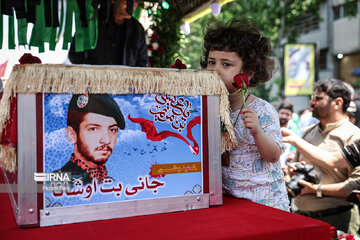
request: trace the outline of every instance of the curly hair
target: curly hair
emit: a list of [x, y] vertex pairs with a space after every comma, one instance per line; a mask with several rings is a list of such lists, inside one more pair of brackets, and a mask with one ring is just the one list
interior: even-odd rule
[[244, 18], [236, 20], [236, 18], [225, 24], [221, 24], [218, 20], [212, 20], [207, 24], [203, 48], [203, 55], [200, 63], [202, 68], [206, 68], [210, 51], [216, 51], [237, 52], [243, 63], [243, 72], [249, 75], [254, 73], [254, 75], [250, 82], [250, 87], [254, 87], [271, 79], [274, 61], [270, 59], [271, 47], [269, 39], [261, 35], [258, 29], [255, 21], [244, 17]]

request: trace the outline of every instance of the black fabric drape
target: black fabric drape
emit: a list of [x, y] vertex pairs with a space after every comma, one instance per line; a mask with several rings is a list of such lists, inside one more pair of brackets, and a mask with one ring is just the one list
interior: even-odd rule
[[51, 5], [51, 1], [47, 0], [48, 1], [44, 1], [44, 6], [45, 22], [45, 27], [51, 27], [52, 25], [52, 16], [51, 12], [52, 10]]
[[58, 7], [58, 0], [52, 0], [52, 27], [59, 27], [60, 23], [59, 25]]
[[12, 1], [10, 0], [2, 0], [1, 3], [1, 13], [5, 15], [12, 16], [13, 16], [13, 11], [12, 6], [13, 8]]
[[16, 13], [16, 18], [19, 19], [25, 19], [27, 15], [25, 5], [25, 1], [23, 0], [19, 0], [17, 1], [13, 1], [13, 3]]
[[36, 5], [40, 4], [42, 2], [39, 0], [27, 0], [27, 14], [26, 18], [28, 23], [34, 23], [35, 25], [36, 21], [35, 10]]
[[80, 19], [82, 23], [82, 27], [84, 28], [88, 27], [88, 25], [86, 15], [86, 4], [85, 0], [77, 0], [78, 8], [79, 6], [80, 15]]

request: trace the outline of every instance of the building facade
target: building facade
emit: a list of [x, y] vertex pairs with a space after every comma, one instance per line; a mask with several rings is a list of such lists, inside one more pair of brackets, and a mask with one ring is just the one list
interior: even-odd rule
[[[299, 35], [297, 39], [297, 43], [312, 43], [316, 44], [317, 58], [317, 73], [318, 79], [337, 78], [342, 80], [351, 84], [356, 88], [358, 97], [360, 97], [360, 75], [358, 72], [360, 69], [360, 0], [322, 0], [319, 9], [320, 20], [311, 15], [304, 15], [298, 26], [298, 31]], [[295, 97], [289, 97], [294, 103], [299, 104], [299, 108], [306, 108], [310, 96], [297, 96]]]

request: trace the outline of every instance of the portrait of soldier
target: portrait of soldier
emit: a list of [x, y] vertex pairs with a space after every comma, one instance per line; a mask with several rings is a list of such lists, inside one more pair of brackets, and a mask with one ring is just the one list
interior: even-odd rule
[[121, 111], [118, 105], [112, 97], [106, 94], [74, 94], [69, 102], [67, 118], [67, 126], [65, 132], [68, 139], [74, 146], [74, 150], [68, 162], [60, 169], [55, 172], [70, 172], [72, 179], [82, 180], [83, 185], [90, 183], [94, 180], [101, 184], [108, 176], [108, 172], [105, 164], [113, 152], [117, 139], [119, 127], [122, 131], [125, 127], [125, 121]]

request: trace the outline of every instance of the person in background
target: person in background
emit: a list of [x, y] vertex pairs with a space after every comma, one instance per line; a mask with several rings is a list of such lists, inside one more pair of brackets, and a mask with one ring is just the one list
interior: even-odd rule
[[355, 92], [354, 88], [351, 84], [344, 81], [343, 82], [350, 92], [350, 100], [352, 101], [354, 100]]
[[[111, 14], [108, 13], [106, 4], [102, 4], [99, 12], [98, 33], [98, 41], [95, 49], [82, 52], [76, 52], [74, 44], [71, 45], [68, 57], [71, 63], [76, 64], [110, 65], [121, 65], [141, 67], [145, 67], [148, 62], [147, 47], [145, 37], [145, 32], [142, 26], [132, 15], [133, 10], [138, 6], [138, 0], [113, 0], [113, 4], [111, 6]], [[131, 8], [131, 4], [133, 1], [133, 8]], [[131, 9], [129, 10], [128, 5]]]
[[245, 17], [239, 20], [233, 20], [224, 25], [214, 20], [208, 23], [204, 41], [202, 67], [211, 70], [216, 70], [229, 92], [229, 99], [231, 110], [231, 116], [239, 145], [230, 152], [230, 161], [224, 164], [222, 169], [223, 177], [223, 187], [226, 194], [240, 198], [245, 198], [258, 203], [285, 210], [289, 210], [289, 201], [286, 190], [284, 176], [279, 159], [284, 147], [282, 143], [279, 120], [277, 112], [271, 104], [247, 92], [243, 102], [241, 94], [234, 94], [237, 90], [233, 77], [243, 74], [247, 76], [250, 87], [255, 87], [271, 78], [273, 62], [269, 57], [271, 51], [269, 39], [261, 35], [254, 21]]
[[312, 149], [303, 143], [308, 143], [328, 152], [335, 152], [340, 150], [344, 146], [351, 144], [360, 139], [360, 129], [350, 123], [348, 118], [345, 113], [350, 103], [350, 92], [341, 80], [333, 79], [318, 81], [314, 87], [315, 92], [310, 104], [314, 117], [318, 118], [320, 122], [306, 130], [301, 138], [287, 129], [282, 127], [283, 141], [294, 145], [297, 149], [297, 153], [293, 163], [289, 163], [290, 172], [296, 171], [295, 162], [302, 162], [314, 165], [315, 172], [320, 180], [319, 184], [313, 184], [302, 180], [300, 184], [307, 187], [302, 189], [299, 195], [294, 198], [294, 203], [298, 210], [296, 213], [327, 222], [338, 229], [351, 234], [356, 234], [360, 224], [358, 207], [347, 201], [346, 199], [360, 180], [360, 167], [353, 169], [349, 167], [335, 169], [325, 162], [321, 164], [317, 160], [318, 152]]
[[[280, 127], [284, 127], [289, 129], [295, 133], [297, 135], [299, 135], [299, 130], [296, 124], [292, 121], [293, 113], [293, 105], [289, 101], [285, 101], [280, 103], [278, 107], [278, 112], [280, 123]], [[296, 148], [290, 144], [288, 143], [283, 143], [286, 147], [285, 151], [281, 154], [280, 160], [282, 168], [285, 174], [285, 176], [288, 174], [287, 169], [287, 162], [292, 160], [295, 156]]]
[[313, 116], [313, 114], [311, 110], [309, 109], [305, 109], [301, 111], [303, 112], [299, 112], [299, 119], [300, 117], [299, 124], [299, 136], [302, 136], [305, 131], [311, 126], [319, 123], [319, 120]]
[[350, 122], [351, 122], [358, 127], [360, 127], [360, 100], [354, 100], [352, 101], [351, 101], [346, 113], [349, 118]]

